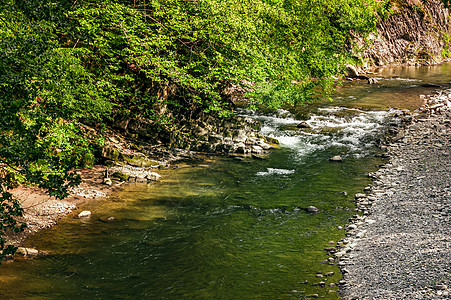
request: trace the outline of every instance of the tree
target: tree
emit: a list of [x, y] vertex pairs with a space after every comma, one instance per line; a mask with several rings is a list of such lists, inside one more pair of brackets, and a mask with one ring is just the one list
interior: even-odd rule
[[[22, 214], [21, 208], [8, 191], [18, 183], [27, 182], [45, 188], [49, 194], [61, 198], [67, 196], [67, 189], [79, 182], [80, 178], [69, 170], [93, 162], [92, 141], [83, 130], [83, 124], [102, 126], [115, 116], [138, 120], [151, 132], [172, 132], [176, 127], [208, 114], [219, 117], [233, 114], [231, 103], [221, 93], [223, 87], [232, 84], [249, 85], [252, 91], [247, 94], [252, 103], [276, 108], [285, 103], [295, 104], [307, 101], [318, 91], [327, 94], [331, 89], [333, 76], [341, 73], [345, 64], [352, 60], [349, 44], [352, 32], [367, 34], [375, 29], [380, 1], [354, 0], [203, 0], [192, 1], [178, 0], [80, 0], [76, 1], [30, 0], [26, 1], [4, 0], [0, 2], [0, 161], [0, 185], [2, 189], [0, 216], [0, 237], [8, 230], [22, 230], [22, 225], [17, 223], [14, 217]], [[3, 237], [0, 242], [1, 255], [13, 252], [14, 247], [6, 247]]]

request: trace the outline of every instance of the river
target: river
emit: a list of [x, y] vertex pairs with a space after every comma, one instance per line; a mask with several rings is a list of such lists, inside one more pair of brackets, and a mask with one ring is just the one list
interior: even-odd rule
[[[281, 148], [274, 150], [265, 160], [207, 157], [203, 160], [179, 165], [176, 169], [162, 172], [164, 182], [153, 184], [130, 184], [108, 199], [82, 207], [94, 212], [90, 220], [80, 220], [74, 215], [64, 218], [60, 225], [38, 234], [28, 240], [26, 245], [46, 251], [50, 254], [31, 260], [20, 260], [0, 266], [0, 299], [303, 299], [308, 295], [316, 294], [323, 299], [337, 299], [337, 283], [341, 277], [339, 269], [324, 251], [345, 236], [344, 227], [350, 217], [355, 214], [354, 194], [359, 193], [371, 182], [367, 175], [383, 163], [377, 144], [397, 109], [416, 109], [422, 104], [421, 95], [435, 90], [421, 86], [427, 83], [446, 85], [451, 73], [451, 65], [439, 66], [382, 69], [377, 75], [380, 83], [372, 86], [364, 82], [347, 82], [335, 92], [333, 102], [312, 104], [299, 111], [310, 128], [299, 130], [296, 126], [301, 122], [288, 112], [280, 110], [271, 115], [260, 115], [246, 111], [240, 112], [262, 121], [262, 133], [279, 139]], [[339, 163], [328, 161], [334, 155], [341, 155], [345, 161]], [[313, 205], [319, 209], [319, 213], [309, 213], [306, 208]]]

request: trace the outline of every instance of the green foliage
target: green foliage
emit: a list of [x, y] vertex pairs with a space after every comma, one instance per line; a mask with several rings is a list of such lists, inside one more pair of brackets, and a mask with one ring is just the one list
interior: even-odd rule
[[[268, 1], [206, 0], [192, 1], [170, 0], [154, 0], [145, 6], [143, 1], [128, 2], [124, 1], [102, 1], [88, 2], [68, 14], [77, 24], [78, 46], [89, 50], [91, 63], [116, 72], [114, 82], [121, 84], [123, 92], [115, 103], [124, 108], [142, 107], [144, 111], [154, 111], [155, 98], [153, 102], [142, 103], [139, 99], [144, 93], [138, 84], [146, 82], [148, 89], [143, 91], [152, 91], [157, 95], [159, 87], [163, 94], [170, 94], [159, 98], [172, 107], [174, 103], [170, 98], [175, 98], [182, 108], [200, 107], [207, 112], [222, 111], [228, 107], [220, 97], [220, 87], [228, 83], [240, 84], [244, 81], [253, 82], [259, 90], [251, 94], [257, 102], [280, 106], [283, 102], [298, 103], [310, 98], [312, 87], [324, 87], [326, 92], [330, 87], [330, 76], [342, 73], [342, 66], [350, 59], [347, 44], [351, 31], [366, 34], [374, 30], [377, 19], [374, 8], [362, 0]], [[174, 93], [165, 93], [164, 85], [175, 86]]]
[[451, 38], [450, 34], [445, 32], [441, 32], [441, 37], [444, 43], [444, 46], [442, 50], [441, 54], [443, 58], [447, 58], [451, 57], [451, 49], [450, 51], [451, 43]]
[[[93, 148], [82, 124], [101, 126], [115, 118], [134, 120], [157, 135], [180, 139], [182, 144], [186, 133], [174, 128], [206, 114], [225, 116], [233, 114], [232, 106], [221, 92], [229, 84], [248, 85], [251, 104], [278, 107], [285, 103], [294, 104], [306, 102], [319, 93], [328, 94], [331, 90], [334, 76], [342, 73], [345, 65], [352, 60], [349, 42], [353, 32], [365, 35], [375, 29], [378, 13], [384, 12], [385, 2], [375, 2], [364, 0], [199, 0], [195, 1], [175, 0], [114, 0], [80, 0], [76, 1], [34, 0], [25, 1], [3, 0], [0, 5], [0, 169], [4, 171], [0, 179], [0, 185], [4, 191], [12, 188], [18, 179], [31, 182], [47, 189], [49, 194], [61, 198], [67, 195], [67, 188], [78, 183], [80, 179], [69, 170], [93, 162]], [[22, 228], [7, 218], [22, 214], [16, 203], [9, 194], [4, 194], [2, 200], [8, 208], [0, 216], [0, 237], [6, 229]], [[14, 248], [6, 248], [3, 239], [0, 246], [6, 253]]]

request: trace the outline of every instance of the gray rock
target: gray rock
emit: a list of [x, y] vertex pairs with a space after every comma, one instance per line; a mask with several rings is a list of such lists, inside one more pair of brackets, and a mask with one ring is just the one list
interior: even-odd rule
[[319, 209], [317, 207], [313, 206], [309, 206], [306, 210], [308, 211], [306, 212], [313, 213], [318, 213], [319, 211]]
[[341, 156], [337, 155], [338, 156], [334, 156], [329, 159], [329, 161], [334, 162], [342, 162], [343, 160], [343, 158]]
[[366, 194], [358, 193], [359, 194], [355, 194], [355, 198], [356, 200], [360, 199], [367, 198], [367, 195]]

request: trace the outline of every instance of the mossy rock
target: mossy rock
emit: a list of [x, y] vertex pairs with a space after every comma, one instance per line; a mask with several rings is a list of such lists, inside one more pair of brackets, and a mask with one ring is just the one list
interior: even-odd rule
[[114, 178], [116, 178], [123, 181], [128, 181], [130, 179], [130, 175], [120, 172], [116, 172], [111, 175]]
[[119, 161], [123, 159], [123, 155], [120, 152], [120, 151], [114, 148], [106, 146], [106, 147], [103, 148], [101, 152], [103, 157], [106, 158], [107, 158], [113, 161]]
[[124, 155], [124, 161], [128, 164], [132, 166], [139, 167], [145, 167], [158, 166], [159, 164], [158, 162], [151, 160], [146, 159], [146, 158], [134, 155]]
[[274, 138], [268, 137], [265, 136], [264, 138], [266, 143], [268, 143], [274, 145], [279, 145], [279, 141], [278, 140]]
[[259, 121], [255, 121], [250, 124], [250, 125], [253, 130], [257, 131], [261, 131], [261, 123]]

